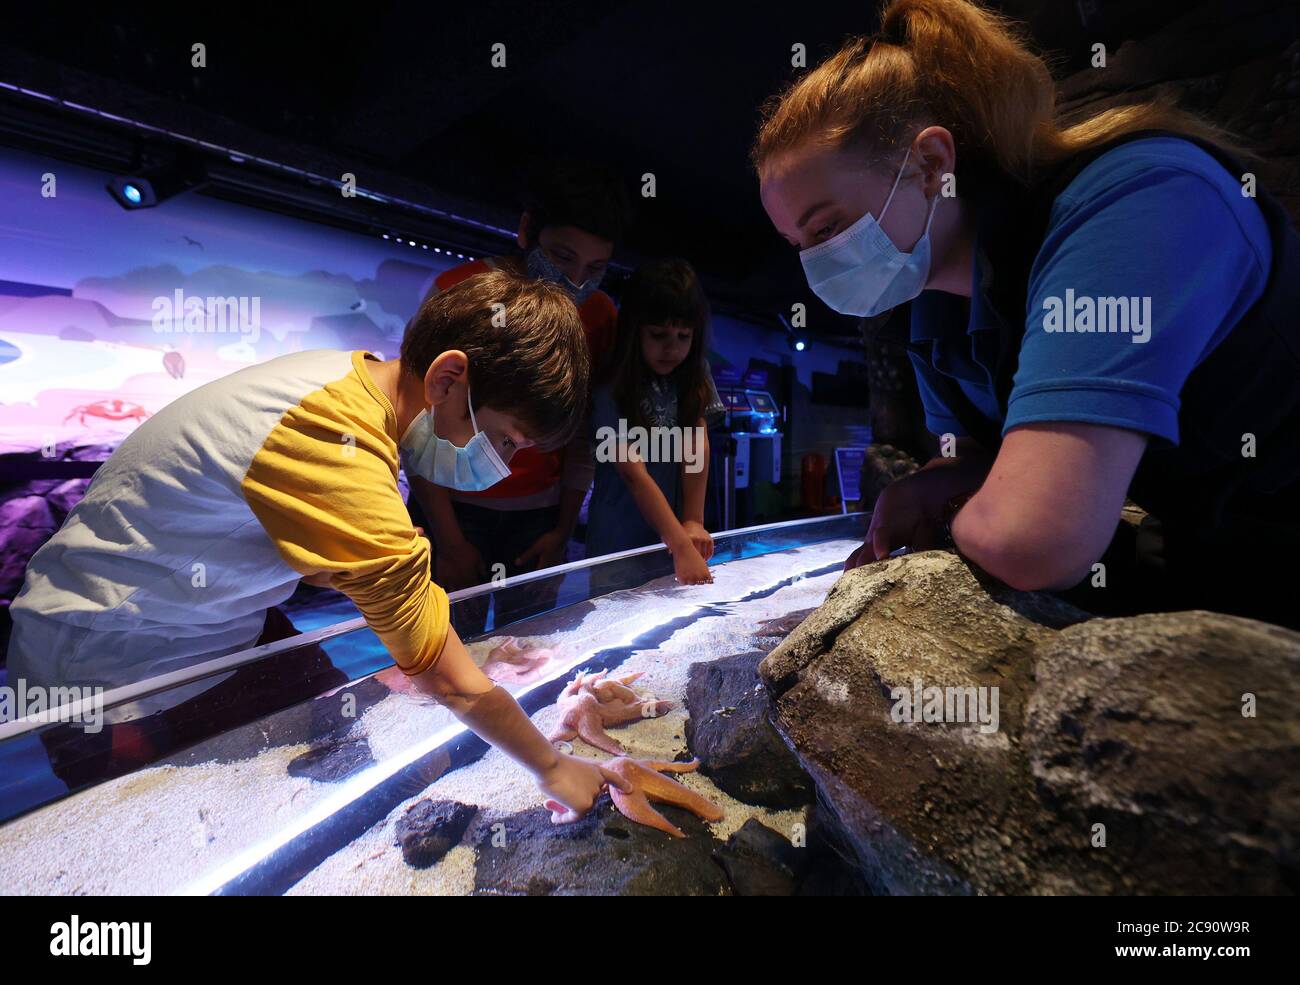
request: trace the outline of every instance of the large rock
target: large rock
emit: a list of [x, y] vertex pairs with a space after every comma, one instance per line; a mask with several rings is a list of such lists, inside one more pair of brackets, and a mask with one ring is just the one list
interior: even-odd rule
[[784, 834], [765, 825], [755, 818], [748, 819], [715, 855], [727, 873], [737, 896], [849, 896], [866, 894], [866, 888], [857, 870], [843, 861], [835, 841], [835, 830], [828, 831], [819, 810], [813, 809], [802, 823], [803, 830], [799, 844], [795, 844], [792, 832]]
[[874, 504], [885, 487], [919, 469], [921, 464], [905, 451], [892, 445], [872, 443], [867, 448], [860, 474], [861, 501], [867, 505]]
[[815, 810], [797, 832], [779, 832], [751, 818], [724, 843], [714, 837], [705, 823], [689, 812], [663, 803], [655, 806], [687, 836], [681, 840], [622, 817], [605, 797], [590, 812], [574, 824], [554, 825], [547, 810], [539, 808], [510, 816], [483, 828], [476, 870], [475, 893], [479, 895], [861, 895], [865, 889], [859, 876], [843, 860]]
[[479, 849], [474, 892], [479, 895], [619, 895], [706, 896], [731, 895], [731, 887], [723, 867], [713, 857], [719, 845], [703, 821], [684, 809], [658, 803], [655, 807], [687, 836], [683, 840], [624, 818], [606, 798], [577, 823], [553, 825], [549, 811], [539, 808], [505, 818], [500, 829], [486, 831]]
[[719, 788], [742, 802], [780, 809], [792, 809], [808, 803], [814, 798], [812, 782], [769, 719], [772, 702], [758, 675], [757, 666], [764, 652], [751, 652], [691, 665], [685, 699], [690, 718], [686, 724], [687, 741], [692, 753], [700, 759], [701, 769]]
[[806, 869], [809, 853], [806, 848], [795, 847], [788, 838], [752, 817], [730, 837], [716, 855], [739, 896], [786, 896], [795, 895], [800, 877]]
[[[813, 777], [871, 889], [887, 893], [1262, 893], [1292, 891], [1300, 882], [1293, 839], [1300, 819], [1300, 634], [1261, 623], [1202, 611], [1095, 620], [1048, 595], [1015, 592], [977, 577], [955, 554], [926, 552], [847, 572], [821, 607], [763, 661], [759, 670], [776, 698], [776, 722]], [[984, 721], [895, 721], [918, 686], [985, 689]], [[1258, 698], [1257, 717], [1242, 716], [1247, 692]]]
[[1040, 795], [1070, 832], [1090, 831], [1095, 824], [1105, 825], [1107, 851], [1096, 851], [1082, 838], [1066, 837], [1061, 847], [1080, 876], [1059, 888], [1134, 892], [1268, 894], [1296, 891], [1300, 884], [1300, 726], [1300, 634], [1262, 622], [1200, 611], [1090, 621], [1061, 633], [1040, 650], [1022, 741]]

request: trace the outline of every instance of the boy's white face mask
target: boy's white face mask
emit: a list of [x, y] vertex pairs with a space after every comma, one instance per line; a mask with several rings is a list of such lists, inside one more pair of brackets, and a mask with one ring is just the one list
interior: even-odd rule
[[[901, 252], [879, 225], [879, 220], [868, 212], [852, 225], [829, 240], [801, 252], [800, 257], [810, 288], [833, 310], [846, 315], [874, 316], [913, 299], [921, 292], [928, 278], [931, 259], [929, 232], [939, 199], [937, 195], [930, 207], [923, 235], [909, 254]], [[883, 218], [895, 194], [910, 152], [910, 147], [879, 217]]]
[[465, 446], [460, 447], [437, 435], [434, 428], [434, 416], [431, 409], [424, 409], [411, 423], [399, 442], [405, 469], [443, 487], [467, 492], [487, 489], [509, 476], [511, 472], [484, 431], [478, 430], [467, 385], [467, 400], [470, 418], [475, 434]]

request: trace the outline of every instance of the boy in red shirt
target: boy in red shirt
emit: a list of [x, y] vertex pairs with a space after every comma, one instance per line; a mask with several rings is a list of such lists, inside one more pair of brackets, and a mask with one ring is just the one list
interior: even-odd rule
[[[410, 504], [413, 521], [430, 532], [436, 547], [436, 580], [450, 591], [480, 584], [500, 573], [510, 576], [563, 563], [566, 548], [594, 473], [594, 460], [584, 430], [566, 448], [551, 453], [525, 447], [512, 458], [510, 477], [479, 494], [452, 491], [413, 476]], [[435, 281], [431, 296], [495, 268], [563, 286], [576, 303], [590, 349], [593, 381], [601, 378], [613, 347], [617, 315], [613, 300], [598, 288], [629, 215], [628, 199], [620, 183], [602, 169], [570, 162], [547, 167], [534, 176], [527, 190], [517, 238], [523, 255], [475, 260], [443, 272]], [[553, 604], [557, 586], [541, 583], [531, 588], [526, 603], [496, 616], [499, 623], [543, 611]], [[486, 616], [486, 599], [463, 606], [457, 617], [458, 630], [467, 635], [482, 632]]]

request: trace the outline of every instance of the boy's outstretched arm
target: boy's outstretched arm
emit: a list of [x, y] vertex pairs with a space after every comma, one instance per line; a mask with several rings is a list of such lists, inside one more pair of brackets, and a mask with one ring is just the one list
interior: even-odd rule
[[332, 408], [307, 407], [302, 414], [286, 415], [269, 437], [245, 475], [242, 487], [245, 499], [287, 564], [300, 575], [325, 582], [351, 599], [401, 669], [474, 731], [533, 772], [543, 792], [569, 809], [563, 820], [575, 819], [592, 805], [605, 783], [624, 783], [591, 762], [557, 754], [510, 695], [479, 672], [450, 623], [447, 593], [430, 579], [430, 543], [414, 530], [394, 480], [397, 464], [395, 446], [385, 433], [360, 425], [332, 434], [322, 426]]
[[589, 810], [606, 782], [627, 790], [627, 782], [598, 764], [558, 753], [507, 691], [487, 678], [475, 664], [454, 629], [449, 627], [441, 655], [429, 669], [410, 678], [413, 685], [445, 706], [478, 736], [504, 752], [535, 775], [542, 793], [564, 805], [569, 810], [563, 820], [572, 820]]

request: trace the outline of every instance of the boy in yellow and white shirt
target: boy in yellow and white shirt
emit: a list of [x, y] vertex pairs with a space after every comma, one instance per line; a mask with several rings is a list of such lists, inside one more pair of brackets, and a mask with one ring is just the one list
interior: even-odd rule
[[605, 782], [624, 783], [591, 762], [557, 754], [510, 695], [482, 675], [451, 626], [446, 593], [430, 579], [430, 543], [412, 526], [396, 481], [400, 463], [432, 480], [479, 489], [509, 474], [508, 459], [517, 447], [562, 445], [580, 423], [586, 398], [589, 359], [577, 310], [561, 289], [494, 271], [429, 299], [408, 327], [398, 360], [381, 361], [366, 353], [319, 350], [287, 355], [230, 375], [178, 398], [134, 431], [97, 473], [84, 498], [28, 565], [24, 587], [11, 606], [14, 625], [7, 659], [10, 677], [31, 685], [117, 688], [249, 647], [259, 639], [269, 609], [288, 598], [303, 577], [347, 594], [414, 684], [448, 706], [470, 728], [533, 771], [542, 790], [576, 815], [589, 808]]

